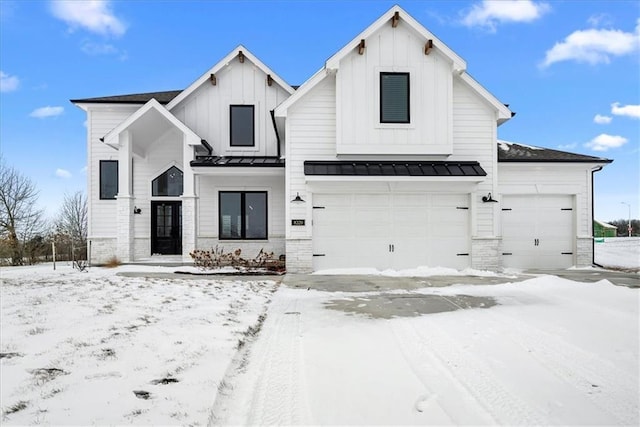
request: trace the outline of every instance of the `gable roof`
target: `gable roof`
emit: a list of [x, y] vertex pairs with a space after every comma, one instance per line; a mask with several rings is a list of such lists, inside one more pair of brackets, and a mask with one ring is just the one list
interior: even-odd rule
[[576, 163], [610, 163], [614, 160], [603, 158], [573, 153], [546, 148], [532, 146], [511, 142], [498, 140], [498, 162], [553, 162]]
[[500, 101], [470, 76], [466, 72], [466, 62], [398, 5], [395, 5], [326, 61], [324, 66], [302, 85], [295, 93], [280, 104], [275, 110], [275, 116], [280, 117], [286, 117], [288, 109], [328, 75], [338, 70], [340, 61], [347, 55], [351, 53], [360, 42], [373, 34], [386, 24], [398, 13], [401, 20], [425, 39], [433, 41], [433, 48], [439, 51], [452, 62], [454, 76], [457, 76], [481, 97], [496, 109], [498, 113], [497, 121], [500, 125], [514, 116], [507, 106]]
[[201, 143], [201, 138], [181, 121], [179, 120], [155, 99], [151, 99], [144, 105], [122, 122], [116, 127], [110, 131], [102, 138], [103, 142], [114, 147], [118, 147], [118, 135], [142, 117], [148, 112], [152, 110], [156, 111], [170, 123], [186, 135], [189, 140], [191, 145], [197, 145]]
[[617, 227], [608, 223], [600, 221], [594, 219], [594, 223], [596, 223], [600, 225], [601, 227], [609, 229], [617, 229]]
[[243, 46], [239, 45], [215, 65], [206, 72], [167, 104], [167, 109], [171, 110], [203, 84], [210, 81], [211, 74], [215, 74], [228, 65], [230, 61], [236, 57], [242, 52], [245, 58], [251, 62], [266, 74], [271, 76], [274, 81], [291, 95], [295, 92], [294, 88], [287, 83], [276, 74]]
[[73, 99], [69, 102], [76, 103], [110, 103], [133, 104], [144, 104], [152, 99], [156, 99], [161, 104], [166, 104], [183, 91], [181, 90], [174, 90], [170, 91], [152, 92], [147, 93], [131, 94], [111, 96], [80, 99]]

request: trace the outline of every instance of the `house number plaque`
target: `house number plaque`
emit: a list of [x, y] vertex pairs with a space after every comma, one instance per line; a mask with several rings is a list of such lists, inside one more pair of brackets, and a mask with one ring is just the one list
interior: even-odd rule
[[291, 225], [294, 226], [304, 226], [305, 224], [305, 219], [292, 219], [291, 221]]

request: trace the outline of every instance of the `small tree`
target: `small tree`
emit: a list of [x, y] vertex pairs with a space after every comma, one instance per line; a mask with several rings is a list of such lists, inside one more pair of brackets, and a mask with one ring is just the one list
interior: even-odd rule
[[12, 265], [23, 265], [24, 244], [41, 231], [43, 224], [42, 216], [44, 212], [36, 208], [38, 193], [33, 182], [14, 168], [6, 165], [2, 158], [0, 158], [0, 233], [5, 240], [9, 250]]
[[71, 195], [66, 194], [59, 212], [56, 225], [57, 232], [56, 235], [61, 237], [63, 236], [67, 238], [72, 247], [77, 248], [86, 248], [88, 225], [87, 199], [83, 192], [79, 191]]

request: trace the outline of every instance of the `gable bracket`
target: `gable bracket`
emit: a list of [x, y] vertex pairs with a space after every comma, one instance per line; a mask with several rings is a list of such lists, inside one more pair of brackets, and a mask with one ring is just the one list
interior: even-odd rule
[[365, 39], [361, 39], [359, 44], [358, 47], [358, 53], [361, 55], [363, 55], [365, 48]]
[[241, 49], [238, 53], [238, 58], [240, 63], [244, 63], [245, 57], [245, 56], [242, 50]]
[[425, 55], [429, 55], [429, 54], [433, 47], [433, 40], [429, 38], [425, 44], [424, 53]]
[[210, 81], [213, 86], [216, 86], [217, 84], [217, 80], [215, 74], [211, 73], [210, 76]]
[[271, 74], [267, 74], [267, 84], [268, 86], [272, 86], [273, 82], [273, 78], [272, 78]]
[[400, 17], [399, 11], [396, 11], [393, 16], [391, 20], [392, 26], [394, 28], [396, 28], [398, 24]]

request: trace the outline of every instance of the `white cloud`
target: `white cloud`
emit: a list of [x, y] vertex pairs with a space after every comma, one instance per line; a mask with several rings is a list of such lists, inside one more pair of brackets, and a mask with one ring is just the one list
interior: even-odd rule
[[591, 26], [596, 27], [602, 26], [605, 25], [611, 25], [613, 21], [612, 20], [610, 15], [605, 13], [599, 13], [601, 14], [596, 14], [589, 17], [587, 21]]
[[87, 172], [88, 168], [86, 165], [84, 166], [80, 169], [80, 173], [82, 174], [86, 174]]
[[126, 26], [119, 18], [114, 15], [107, 0], [78, 1], [60, 0], [53, 0], [51, 4], [51, 9], [54, 16], [64, 21], [69, 25], [71, 30], [80, 27], [96, 34], [120, 36], [126, 32]]
[[491, 31], [495, 31], [498, 24], [508, 22], [530, 22], [539, 18], [550, 9], [549, 5], [542, 2], [537, 2], [530, 0], [483, 0], [482, 2], [474, 5], [471, 8], [462, 19], [462, 24], [469, 27], [476, 26], [484, 27]]
[[19, 81], [18, 77], [9, 75], [1, 71], [0, 72], [0, 92], [8, 92], [13, 91], [17, 89], [19, 85]]
[[578, 144], [574, 142], [575, 143], [563, 144], [559, 145], [558, 148], [562, 150], [572, 149], [576, 148]]
[[609, 63], [612, 57], [628, 55], [640, 50], [640, 20], [638, 20], [637, 25], [634, 32], [625, 32], [621, 30], [613, 29], [591, 29], [574, 31], [561, 42], [556, 43], [553, 47], [546, 52], [544, 61], [540, 65], [542, 68], [547, 67], [554, 63], [559, 62], [573, 60], [580, 63], [587, 63], [593, 65], [601, 63]]
[[51, 106], [44, 107], [38, 108], [31, 112], [29, 116], [36, 118], [44, 118], [57, 116], [63, 114], [64, 110], [64, 107], [58, 106], [53, 107]]
[[95, 43], [89, 42], [84, 42], [81, 47], [82, 51], [90, 55], [102, 55], [117, 54], [119, 49], [110, 44]]
[[68, 171], [64, 169], [58, 168], [57, 170], [56, 168], [55, 174], [57, 177], [67, 179], [72, 177], [72, 174]]
[[595, 151], [607, 151], [613, 148], [617, 148], [627, 143], [628, 141], [627, 139], [621, 136], [604, 134], [600, 134], [584, 145], [589, 148]]
[[611, 123], [612, 119], [612, 117], [596, 114], [593, 119], [593, 122], [597, 124], [607, 124]]
[[632, 118], [640, 118], [640, 105], [630, 105], [620, 106], [620, 103], [616, 102], [611, 105], [611, 113], [615, 115], [631, 117]]

